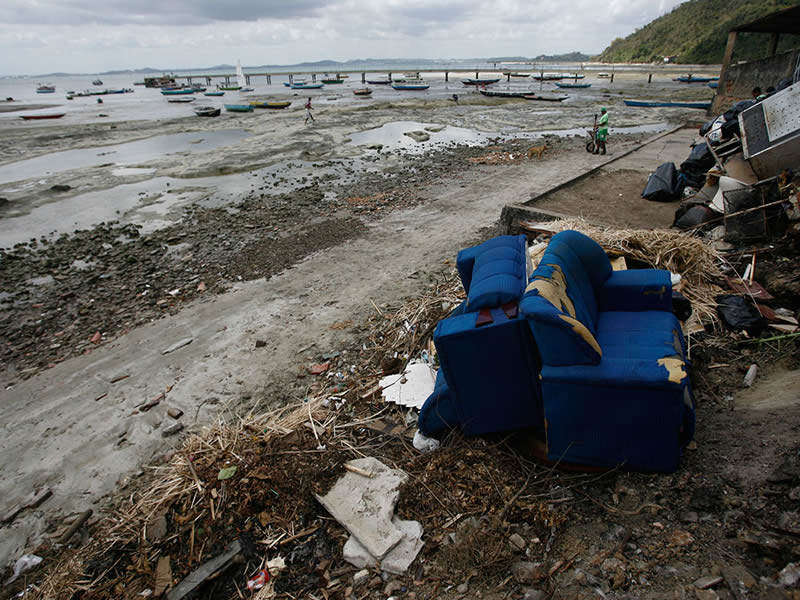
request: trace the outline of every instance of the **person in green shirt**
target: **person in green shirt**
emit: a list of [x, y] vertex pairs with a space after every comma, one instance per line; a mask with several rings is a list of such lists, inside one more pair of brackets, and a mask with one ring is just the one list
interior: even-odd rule
[[601, 108], [601, 116], [598, 122], [598, 128], [596, 134], [596, 144], [594, 154], [606, 154], [606, 142], [608, 134], [608, 121], [609, 117], [606, 108]]

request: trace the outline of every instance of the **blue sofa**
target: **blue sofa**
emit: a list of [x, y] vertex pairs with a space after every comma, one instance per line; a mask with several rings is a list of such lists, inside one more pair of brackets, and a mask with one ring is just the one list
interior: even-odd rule
[[434, 336], [441, 365], [435, 390], [420, 413], [419, 429], [427, 435], [436, 435], [451, 427], [461, 427], [467, 435], [530, 427], [544, 429], [549, 460], [604, 467], [622, 466], [635, 470], [668, 472], [678, 467], [682, 450], [694, 433], [694, 406], [687, 374], [686, 348], [680, 325], [671, 310], [671, 283], [668, 271], [645, 269], [613, 272], [605, 252], [597, 243], [577, 231], [564, 231], [554, 236], [534, 273], [523, 271], [519, 261], [528, 259], [523, 236], [503, 236], [459, 253], [458, 269], [468, 297], [454, 315], [438, 323]]

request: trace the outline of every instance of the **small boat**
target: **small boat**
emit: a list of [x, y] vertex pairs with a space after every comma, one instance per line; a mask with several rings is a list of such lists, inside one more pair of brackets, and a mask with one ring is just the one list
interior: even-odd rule
[[387, 85], [392, 83], [391, 79], [386, 78], [388, 79], [372, 80], [366, 80], [366, 83], [372, 85]]
[[372, 94], [372, 90], [368, 88], [362, 88], [364, 89], [359, 89], [353, 90], [353, 94], [357, 96], [366, 97], [364, 96], [369, 96]]
[[656, 101], [634, 100], [623, 100], [624, 104], [631, 107], [672, 107], [689, 108], [702, 109], [706, 110], [710, 108], [712, 102], [670, 101]]
[[227, 91], [237, 91], [241, 89], [241, 86], [235, 85], [219, 85], [217, 86], [218, 90]]
[[485, 79], [477, 78], [470, 78], [462, 80], [462, 83], [466, 86], [472, 86], [491, 85], [500, 81], [500, 78], [483, 78]]
[[525, 78], [530, 77], [530, 73], [514, 72], [504, 72], [503, 75], [512, 77], [521, 78]]
[[277, 109], [282, 109], [287, 107], [292, 103], [289, 101], [272, 102], [266, 101], [250, 101], [249, 104], [254, 108]]
[[54, 93], [55, 91], [55, 86], [51, 84], [39, 84], [36, 89], [36, 93]]
[[138, 81], [133, 83], [134, 86], [144, 86], [146, 85], [144, 81]]
[[717, 89], [718, 87], [718, 82], [712, 82], [707, 84], [709, 88], [713, 89]]
[[536, 94], [526, 94], [521, 97], [527, 100], [537, 101], [560, 102], [566, 100], [569, 96], [544, 96]]
[[224, 104], [225, 111], [234, 112], [253, 112], [254, 108], [249, 104], [244, 105], [238, 104]]
[[166, 96], [183, 95], [189, 95], [194, 93], [194, 90], [190, 89], [162, 89], [161, 94]]
[[171, 97], [166, 100], [170, 103], [188, 103], [193, 102], [197, 99], [193, 96], [190, 97], [186, 96], [179, 97]]
[[719, 80], [719, 77], [708, 77], [688, 75], [689, 76], [681, 76], [677, 78], [673, 79], [673, 81], [683, 82], [688, 83], [692, 83], [699, 82], [706, 83]]
[[299, 77], [298, 78], [294, 78], [290, 81], [282, 83], [286, 87], [290, 87], [293, 85], [301, 85], [307, 83], [307, 78], [303, 78]]
[[189, 88], [194, 92], [205, 92], [208, 88], [199, 84], [194, 84]]
[[59, 113], [55, 114], [33, 115], [21, 115], [21, 118], [25, 120], [34, 120], [55, 119], [60, 118], [65, 116], [65, 113]]
[[157, 77], [144, 77], [144, 83], [145, 87], [152, 88], [160, 88], [167, 85], [175, 84], [175, 78], [165, 75]]
[[241, 92], [253, 92], [255, 91], [254, 88], [248, 87], [243, 87], [238, 90]]
[[597, 77], [600, 78], [610, 78], [611, 76], [611, 74], [606, 72], [599, 72], [601, 73], [597, 73]]
[[221, 115], [221, 110], [219, 107], [209, 106], [197, 106], [193, 110], [197, 116], [206, 117], [215, 117]]
[[205, 91], [204, 96], [212, 96], [217, 97], [224, 96], [225, 91], [213, 91], [211, 92], [206, 92]]
[[92, 84], [96, 86], [100, 86], [104, 84], [103, 83], [99, 78], [92, 81]]
[[289, 87], [292, 89], [319, 89], [323, 87], [323, 83], [300, 83], [298, 84], [293, 84]]
[[428, 83], [418, 77], [410, 76], [405, 79], [397, 79], [392, 82], [392, 88], [396, 90], [427, 90], [430, 86]]
[[344, 80], [340, 78], [324, 78], [320, 81], [324, 84], [340, 84], [344, 83]]
[[560, 88], [575, 89], [579, 89], [588, 88], [592, 85], [588, 83], [576, 84], [578, 83], [567, 83], [555, 82], [555, 85]]
[[526, 90], [522, 91], [504, 90], [488, 90], [482, 89], [478, 91], [483, 95], [489, 97], [514, 98], [522, 98], [526, 95], [530, 94], [530, 91]]
[[556, 73], [541, 73], [539, 74], [534, 74], [530, 76], [537, 81], [556, 81], [566, 78], [562, 74]]

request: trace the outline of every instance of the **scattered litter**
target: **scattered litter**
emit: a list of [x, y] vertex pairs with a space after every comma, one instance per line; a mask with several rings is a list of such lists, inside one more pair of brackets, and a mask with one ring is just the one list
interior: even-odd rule
[[235, 474], [237, 470], [237, 465], [230, 466], [220, 469], [217, 478], [219, 481], [230, 479]]
[[751, 364], [744, 378], [743, 383], [743, 387], [751, 387], [753, 384], [757, 374], [757, 364]]
[[420, 360], [416, 360], [409, 363], [404, 371], [399, 374], [390, 375], [381, 379], [380, 384], [383, 389], [383, 397], [385, 401], [412, 408], [420, 409], [428, 397], [433, 391], [437, 372], [428, 364]]
[[415, 449], [416, 449], [424, 454], [431, 452], [439, 448], [440, 444], [439, 440], [425, 436], [421, 431], [416, 431], [412, 442]]
[[311, 374], [315, 375], [319, 375], [329, 370], [330, 364], [329, 362], [326, 362], [313, 365], [308, 369]]
[[156, 597], [160, 597], [172, 584], [172, 571], [169, 556], [161, 556], [158, 560], [155, 575], [155, 582], [153, 595]]
[[270, 579], [270, 575], [266, 569], [260, 571], [253, 577], [247, 581], [247, 586], [248, 590], [252, 591], [261, 589]]
[[190, 338], [185, 338], [173, 344], [162, 351], [162, 354], [166, 355], [192, 343], [194, 338], [188, 337]]
[[178, 419], [183, 415], [183, 411], [180, 409], [173, 407], [172, 407], [167, 410], [168, 417], [169, 416], [172, 418], [177, 420]]
[[183, 580], [174, 588], [167, 593], [167, 600], [180, 600], [187, 596], [199, 586], [207, 579], [213, 575], [220, 572], [229, 565], [234, 558], [241, 552], [241, 547], [239, 541], [234, 541], [226, 552], [204, 563]]
[[18, 559], [14, 564], [12, 576], [6, 581], [6, 585], [13, 583], [21, 574], [38, 565], [44, 560], [41, 557], [30, 554], [25, 554]]

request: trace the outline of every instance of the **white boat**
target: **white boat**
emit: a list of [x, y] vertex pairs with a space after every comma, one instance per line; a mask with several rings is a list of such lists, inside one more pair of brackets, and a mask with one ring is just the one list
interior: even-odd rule
[[237, 76], [237, 83], [240, 88], [240, 91], [253, 91], [252, 88], [247, 87], [247, 83], [241, 64], [239, 60], [237, 60], [236, 74]]

